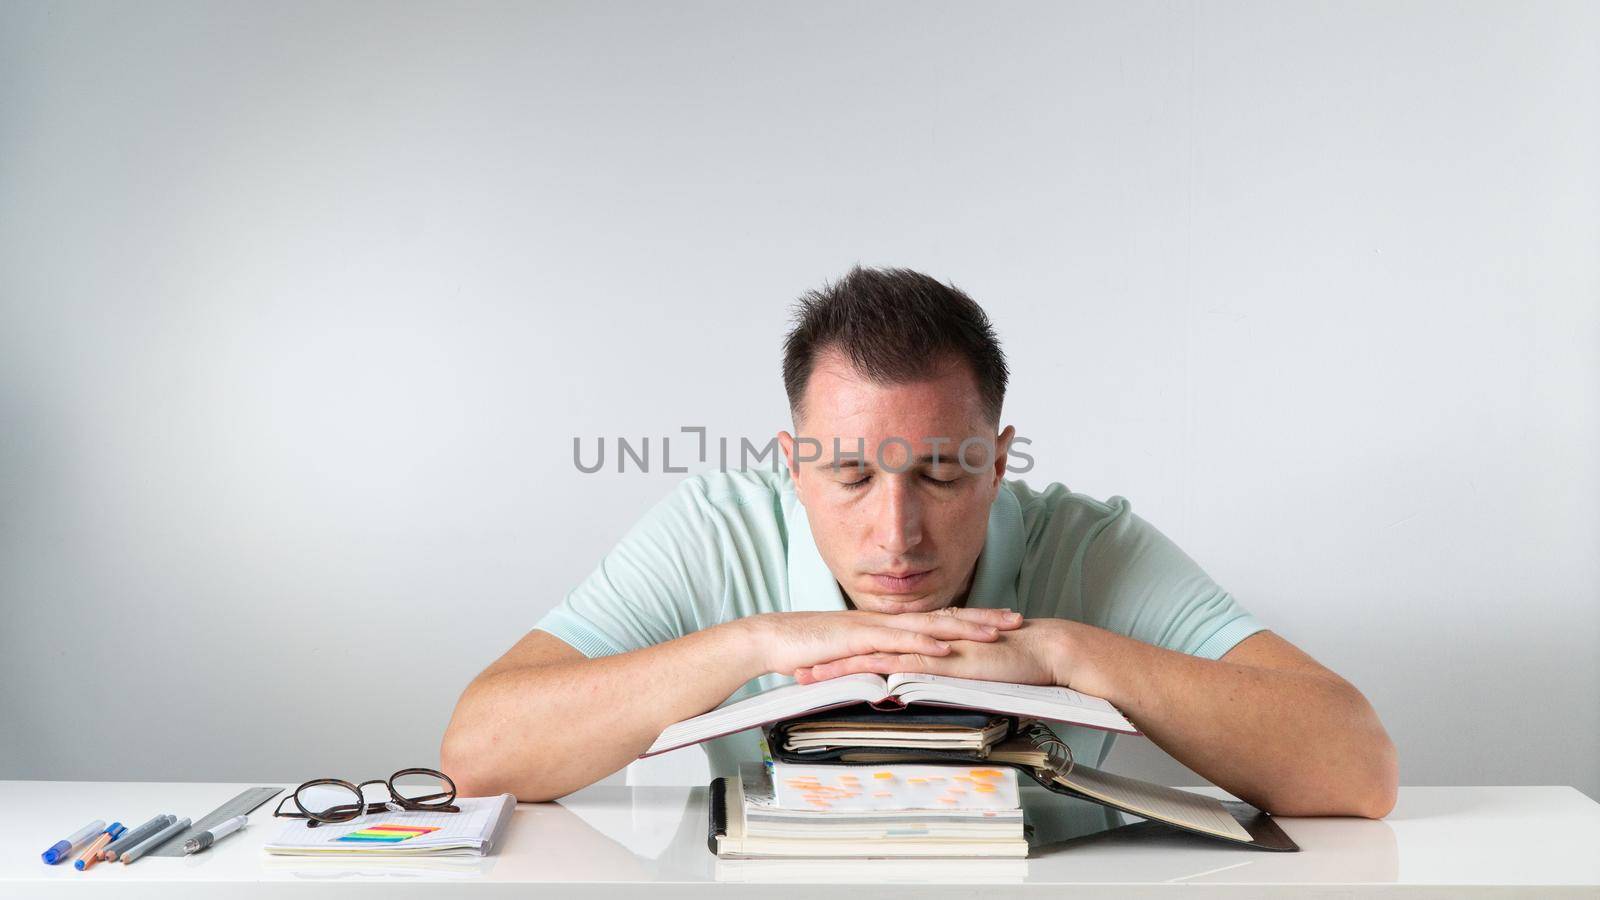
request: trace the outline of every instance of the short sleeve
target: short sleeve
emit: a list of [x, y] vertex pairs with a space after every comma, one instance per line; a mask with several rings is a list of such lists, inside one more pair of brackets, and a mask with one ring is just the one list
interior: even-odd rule
[[591, 573], [533, 626], [565, 641], [590, 658], [631, 651], [680, 637], [699, 629], [713, 613], [699, 607], [722, 593], [714, 583], [716, 543], [706, 520], [703, 491], [692, 477], [651, 508], [601, 560]]
[[1266, 629], [1227, 591], [1214, 582], [1198, 564], [1151, 524], [1133, 513], [1125, 498], [1112, 498], [1113, 515], [1091, 537], [1084, 557], [1081, 586], [1084, 618], [1087, 623], [1164, 648], [1216, 660], [1249, 635]]

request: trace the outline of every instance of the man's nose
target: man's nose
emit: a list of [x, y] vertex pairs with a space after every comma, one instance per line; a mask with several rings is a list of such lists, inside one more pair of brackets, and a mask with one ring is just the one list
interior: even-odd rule
[[885, 477], [885, 490], [880, 493], [880, 505], [875, 518], [875, 542], [887, 553], [898, 557], [917, 545], [922, 539], [920, 501], [906, 477]]

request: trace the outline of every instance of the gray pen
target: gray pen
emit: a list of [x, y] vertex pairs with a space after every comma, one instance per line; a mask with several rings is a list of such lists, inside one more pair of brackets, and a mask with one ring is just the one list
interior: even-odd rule
[[210, 847], [216, 841], [242, 828], [247, 822], [247, 816], [240, 815], [229, 819], [186, 841], [184, 845], [185, 854], [191, 854], [202, 851]]
[[129, 830], [101, 850], [101, 858], [110, 861], [115, 861], [119, 854], [137, 845], [147, 837], [168, 826], [177, 818], [169, 813], [156, 816], [136, 828]]
[[130, 848], [120, 854], [120, 863], [129, 864], [151, 851], [159, 847], [175, 836], [188, 828], [192, 822], [189, 818], [182, 818], [170, 824], [145, 840], [135, 847]]

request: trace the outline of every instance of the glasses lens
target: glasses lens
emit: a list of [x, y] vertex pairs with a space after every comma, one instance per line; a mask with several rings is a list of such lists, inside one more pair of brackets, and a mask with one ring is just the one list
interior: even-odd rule
[[455, 789], [437, 773], [427, 773], [416, 771], [408, 771], [395, 776], [391, 782], [395, 794], [411, 804], [423, 807], [432, 807], [448, 805], [454, 800]]
[[295, 794], [295, 801], [303, 812], [315, 819], [328, 822], [348, 820], [361, 813], [360, 794], [347, 784], [320, 782], [303, 785]]

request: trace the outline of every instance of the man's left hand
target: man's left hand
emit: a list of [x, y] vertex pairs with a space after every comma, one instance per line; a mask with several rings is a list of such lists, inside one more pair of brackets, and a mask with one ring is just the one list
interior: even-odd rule
[[807, 684], [856, 673], [892, 674], [902, 672], [914, 672], [1011, 683], [1068, 686], [1070, 678], [1070, 656], [1068, 644], [1073, 623], [1064, 619], [1025, 619], [1022, 626], [1010, 631], [1002, 631], [996, 641], [949, 640], [951, 651], [947, 656], [928, 656], [912, 653], [875, 653], [848, 657], [795, 670], [794, 675], [798, 683]]

